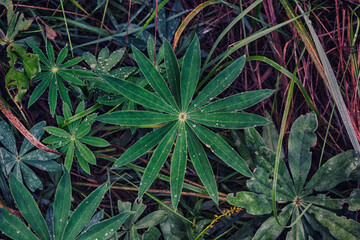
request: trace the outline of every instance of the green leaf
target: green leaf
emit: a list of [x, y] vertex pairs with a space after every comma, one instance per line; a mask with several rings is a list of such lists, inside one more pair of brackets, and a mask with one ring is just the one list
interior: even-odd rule
[[81, 231], [89, 221], [100, 203], [107, 189], [106, 188], [107, 183], [104, 183], [99, 187], [95, 190], [87, 197], [82, 201], [72, 214], [70, 218], [64, 231], [64, 240], [73, 240]]
[[166, 160], [169, 154], [176, 136], [179, 127], [179, 123], [176, 123], [172, 128], [165, 136], [159, 144], [152, 156], [146, 168], [141, 181], [138, 194], [138, 198], [140, 199], [146, 191], [151, 185], [155, 179], [162, 166]]
[[12, 214], [7, 210], [3, 209], [5, 208], [0, 208], [0, 230], [6, 235], [12, 239], [32, 240], [36, 240], [38, 239], [27, 227], [19, 218]]
[[67, 44], [60, 52], [57, 58], [56, 62], [56, 66], [58, 66], [62, 64], [66, 57], [68, 53], [68, 49]]
[[152, 36], [150, 36], [147, 41], [147, 51], [149, 58], [149, 59], [153, 61], [155, 58], [155, 54], [154, 47], [155, 45], [154, 40]]
[[[266, 90], [261, 90], [245, 92], [233, 95], [223, 99], [213, 102], [212, 102], [205, 106], [195, 110], [193, 114], [203, 113], [220, 112], [225, 112], [240, 111], [247, 108], [252, 106], [261, 101], [267, 98], [273, 94], [274, 90], [264, 89]], [[200, 105], [199, 105], [195, 107], [200, 107]]]
[[[259, 167], [254, 170], [254, 177], [248, 180], [246, 184], [247, 187], [250, 191], [266, 195], [270, 200], [272, 195], [272, 193], [271, 195], [272, 189], [272, 181], [270, 178], [269, 173], [265, 171], [266, 170], [260, 167]], [[277, 189], [276, 201], [292, 201], [294, 198], [293, 194], [286, 189], [285, 189], [281, 187]]]
[[63, 101], [65, 103], [70, 106], [71, 106], [70, 97], [69, 99], [68, 91], [63, 82], [60, 78], [59, 76], [56, 76], [58, 86], [58, 90], [61, 98]]
[[176, 143], [173, 154], [171, 163], [170, 178], [170, 182], [171, 198], [174, 209], [177, 209], [178, 202], [179, 203], [185, 175], [185, 171], [187, 162], [187, 144], [185, 127], [185, 123], [181, 122], [179, 127], [180, 127]]
[[161, 99], [155, 95], [139, 86], [130, 82], [116, 78], [101, 74], [99, 74], [105, 81], [119, 93], [123, 95], [127, 98], [139, 104], [149, 108], [170, 113], [176, 113], [176, 110]]
[[83, 57], [85, 62], [89, 65], [91, 69], [95, 69], [97, 65], [97, 61], [95, 57], [92, 53], [88, 52], [84, 52], [82, 56]]
[[[79, 152], [82, 158], [83, 158], [88, 162], [95, 165], [96, 164], [96, 160], [94, 155], [90, 149], [83, 144], [78, 140], [75, 140], [75, 147]], [[77, 156], [78, 158], [78, 153]]]
[[48, 57], [51, 64], [52, 65], [54, 66], [55, 62], [55, 57], [53, 48], [51, 43], [50, 40], [47, 40], [46, 50], [47, 54]]
[[55, 113], [55, 110], [57, 102], [57, 80], [55, 75], [53, 75], [50, 84], [49, 90], [49, 94], [48, 99], [49, 97], [49, 102], [50, 112], [53, 117]]
[[84, 82], [80, 80], [80, 79], [69, 73], [65, 71], [58, 71], [57, 73], [61, 78], [70, 83], [71, 83], [81, 86], [85, 86]]
[[75, 145], [74, 141], [70, 141], [66, 154], [64, 165], [69, 172], [71, 170], [72, 162], [73, 164], [74, 152]]
[[[29, 132], [38, 140], [41, 138], [44, 132], [44, 127], [46, 126], [46, 122], [44, 121], [42, 121], [36, 124], [31, 128]], [[21, 156], [25, 154], [27, 152], [32, 148], [35, 146], [27, 139], [24, 139], [23, 143], [19, 152], [20, 157]]]
[[238, 129], [258, 126], [268, 124], [269, 122], [268, 120], [260, 116], [253, 114], [241, 112], [234, 112], [228, 113], [222, 112], [224, 113], [215, 113], [196, 115], [188, 115], [192, 120], [211, 127], [231, 129]]
[[318, 169], [308, 183], [305, 188], [309, 190], [313, 189], [317, 191], [325, 191], [334, 187], [340, 183], [346, 181], [351, 173], [351, 172], [355, 170], [357, 165], [359, 164], [359, 160], [356, 154], [353, 150], [350, 150], [339, 154], [335, 156], [330, 159]]
[[129, 235], [129, 239], [134, 240], [140, 240], [139, 236], [138, 235], [137, 231], [134, 225], [133, 225], [130, 230]]
[[246, 209], [247, 213], [255, 215], [261, 215], [268, 214], [272, 212], [272, 208], [271, 203], [265, 195], [255, 193], [251, 192], [238, 192], [237, 191], [236, 196], [232, 193], [227, 196], [227, 200], [229, 204]]
[[188, 107], [191, 100], [195, 92], [196, 87], [200, 76], [200, 67], [201, 63], [200, 52], [200, 46], [199, 41], [196, 35], [186, 52], [180, 76], [181, 106], [181, 112], [185, 112]]
[[241, 72], [244, 66], [245, 62], [245, 56], [242, 56], [221, 72], [216, 76], [214, 78], [211, 82], [207, 84], [191, 104], [188, 110], [189, 112], [203, 105], [219, 95], [221, 93], [236, 79]]
[[[271, 150], [266, 148], [267, 147], [259, 147], [259, 149], [255, 151], [255, 156], [254, 163], [255, 161], [257, 167], [261, 167], [265, 169], [270, 175], [272, 178], [274, 175], [274, 169], [276, 154], [272, 151]], [[279, 159], [278, 179], [278, 183], [279, 185], [282, 189], [282, 191], [286, 191], [289, 195], [296, 197], [297, 195], [293, 182], [293, 181], [290, 175], [287, 167], [285, 163], [282, 159]]]
[[23, 216], [27, 222], [29, 224], [40, 239], [46, 239], [50, 240], [49, 230], [43, 217], [35, 201], [29, 192], [16, 178], [14, 174], [10, 174], [9, 180], [11, 192], [13, 196], [14, 200], [20, 211]]
[[157, 229], [159, 228], [153, 227], [151, 228], [149, 228], [143, 235], [142, 240], [158, 240], [161, 236], [161, 232]]
[[248, 177], [252, 177], [252, 173], [248, 167], [246, 163], [232, 147], [231, 148], [227, 142], [222, 138], [208, 129], [200, 125], [194, 124], [189, 124], [190, 127], [195, 133], [202, 142], [209, 148], [221, 159], [228, 165], [240, 173]]
[[5, 77], [5, 87], [8, 89], [12, 89], [10, 88], [16, 87], [17, 92], [16, 93], [14, 97], [15, 101], [21, 102], [22, 98], [27, 92], [29, 88], [29, 83], [28, 79], [25, 75], [25, 74], [17, 70], [14, 69], [16, 68], [11, 67]]
[[291, 223], [294, 224], [294, 223], [296, 224], [292, 226], [290, 232], [289, 231], [286, 237], [286, 240], [307, 240], [304, 227], [301, 219], [299, 219], [300, 215], [298, 206], [293, 209], [293, 213], [294, 212], [292, 216]]
[[96, 120], [103, 122], [108, 123], [119, 125], [137, 126], [148, 125], [163, 123], [176, 120], [178, 117], [174, 115], [164, 114], [155, 112], [145, 111], [138, 111], [131, 110], [127, 111], [121, 111], [105, 114], [97, 117]]
[[163, 210], [158, 210], [150, 213], [144, 217], [135, 224], [135, 228], [138, 229], [144, 229], [154, 227], [164, 221], [167, 217], [167, 212]]
[[25, 42], [33, 49], [34, 53], [38, 55], [42, 63], [49, 67], [51, 67], [51, 65], [49, 61], [42, 51], [34, 44], [32, 42], [28, 41]]
[[102, 65], [100, 70], [102, 70], [104, 72], [108, 72], [121, 60], [124, 55], [125, 51], [125, 48], [122, 48], [115, 51], [106, 59], [104, 59], [105, 63], [105, 64]]
[[148, 134], [139, 140], [120, 156], [114, 164], [112, 168], [112, 169], [123, 166], [132, 161], [143, 155], [150, 150], [160, 142], [163, 138], [171, 129], [174, 126], [175, 122], [171, 122], [160, 128]]
[[28, 78], [31, 79], [35, 76], [40, 72], [41, 72], [39, 57], [40, 56], [30, 53], [26, 53], [26, 55], [24, 56], [22, 56], [23, 60], [22, 62], [24, 67], [25, 72]]
[[16, 146], [16, 141], [14, 136], [11, 130], [9, 125], [4, 121], [0, 121], [0, 135], [2, 138], [1, 140], [0, 138], [1, 143], [12, 153], [16, 156], [18, 152]]
[[352, 211], [356, 211], [360, 209], [360, 189], [354, 189], [351, 193], [349, 197], [343, 202], [347, 202], [345, 203], [349, 204], [349, 210]]
[[[74, 58], [70, 60], [59, 66], [59, 68], [63, 69], [68, 68], [77, 64], [81, 62], [84, 59], [81, 57], [76, 57], [78, 58]], [[71, 69], [71, 71], [74, 71], [74, 69]], [[83, 70], [82, 72], [84, 72]]]
[[55, 136], [56, 136], [64, 138], [71, 138], [71, 135], [69, 133], [62, 129], [55, 127], [52, 126], [48, 126], [43, 128], [49, 133]]
[[86, 136], [87, 137], [83, 137], [80, 139], [79, 140], [84, 143], [92, 146], [99, 147], [106, 147], [110, 145], [109, 142], [103, 139], [98, 137]]
[[281, 225], [279, 225], [275, 218], [276, 217], [271, 217], [266, 220], [257, 231], [252, 239], [255, 240], [260, 240], [258, 239], [264, 240], [277, 239], [278, 237], [284, 229], [287, 223], [290, 218], [292, 211], [291, 206], [293, 205], [288, 204], [283, 210], [278, 218]]
[[312, 156], [311, 152], [309, 150], [316, 142], [317, 138], [314, 132], [317, 127], [317, 121], [315, 113], [311, 112], [298, 118], [293, 124], [291, 128], [288, 144], [289, 153], [288, 154], [288, 159], [289, 165], [294, 181], [295, 188], [297, 193], [301, 192], [311, 166]]
[[80, 153], [78, 148], [75, 148], [75, 152], [78, 162], [80, 165], [80, 166], [87, 174], [91, 175], [89, 163], [88, 163], [87, 159], [85, 159], [81, 153]]
[[341, 209], [344, 202], [344, 200], [342, 199], [332, 199], [328, 196], [324, 194], [318, 194], [315, 196], [307, 196], [302, 198], [302, 201], [305, 202], [314, 204], [318, 206], [322, 206], [327, 208], [330, 209]]
[[[14, 40], [14, 39], [18, 34], [20, 31], [24, 31], [24, 30], [28, 29], [33, 21], [33, 19], [27, 20], [29, 19], [25, 19], [24, 15], [22, 12], [18, 18], [16, 17], [13, 18], [12, 21], [16, 21], [17, 18], [17, 21], [14, 30], [9, 37], [10, 41]], [[10, 31], [11, 32], [9, 29], [11, 28], [9, 26], [8, 31], [8, 35]], [[17, 16], [17, 13], [14, 15]]]
[[41, 83], [37, 86], [31, 95], [28, 103], [28, 107], [29, 107], [43, 94], [45, 90], [49, 85], [51, 81], [52, 77], [50, 73], [48, 76], [43, 79]]
[[174, 97], [179, 107], [181, 103], [180, 92], [180, 71], [177, 59], [176, 58], [175, 54], [170, 44], [167, 40], [164, 40], [164, 50], [165, 66], [168, 80], [170, 88], [172, 91]]
[[19, 162], [19, 165], [21, 169], [22, 175], [23, 178], [26, 185], [29, 189], [29, 190], [33, 192], [37, 190], [37, 189], [42, 190], [43, 188], [42, 182], [40, 180], [34, 172], [34, 171], [30, 169], [27, 165], [22, 162]]
[[78, 240], [99, 239], [108, 239], [108, 237], [112, 236], [122, 225], [125, 221], [132, 213], [133, 212], [123, 212], [118, 215], [113, 217], [109, 219], [93, 225], [85, 232], [75, 239]]
[[55, 236], [55, 240], [61, 240], [63, 237], [63, 235], [69, 215], [71, 204], [71, 185], [69, 172], [65, 169], [64, 168], [64, 172], [59, 182], [57, 185], [57, 189], [55, 194], [55, 198], [53, 208], [53, 233]]
[[217, 185], [212, 168], [210, 164], [206, 154], [201, 144], [198, 140], [196, 136], [188, 126], [186, 126], [187, 139], [189, 155], [192, 161], [194, 167], [201, 181], [205, 187], [208, 193], [217, 205], [219, 200], [218, 195]]
[[360, 235], [360, 223], [357, 222], [351, 219], [346, 219], [348, 218], [338, 216], [334, 213], [316, 206], [311, 206], [308, 211], [309, 213], [313, 214], [316, 219], [324, 226], [327, 227], [331, 235], [333, 235], [336, 239], [353, 240], [357, 240]]
[[162, 77], [161, 75], [150, 60], [145, 57], [145, 55], [140, 52], [136, 47], [132, 47], [135, 59], [138, 64], [141, 71], [150, 85], [159, 95], [164, 101], [175, 108], [178, 108], [176, 103], [165, 81]]

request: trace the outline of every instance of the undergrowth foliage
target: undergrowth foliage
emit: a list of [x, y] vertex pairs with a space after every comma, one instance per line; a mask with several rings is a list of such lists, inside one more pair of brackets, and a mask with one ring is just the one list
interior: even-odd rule
[[359, 65], [360, 51], [357, 47], [359, 38], [360, 7], [352, 1], [315, 2], [246, 0], [210, 1], [158, 0], [132, 1], [52, 1], [46, 2], [0, 0], [0, 106], [0, 239], [32, 239], [66, 240], [81, 239], [125, 240], [286, 239], [358, 239], [360, 226], [357, 212], [360, 208], [359, 171]]

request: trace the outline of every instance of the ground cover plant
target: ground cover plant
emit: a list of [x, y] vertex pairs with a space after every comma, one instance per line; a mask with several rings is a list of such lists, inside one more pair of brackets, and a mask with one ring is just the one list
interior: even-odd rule
[[0, 239], [291, 239], [357, 239], [359, 235], [360, 182], [359, 86], [359, 7], [355, 1], [308, 1], [284, 0], [210, 1], [160, 0], [128, 1], [62, 1], [0, 0], [0, 168]]

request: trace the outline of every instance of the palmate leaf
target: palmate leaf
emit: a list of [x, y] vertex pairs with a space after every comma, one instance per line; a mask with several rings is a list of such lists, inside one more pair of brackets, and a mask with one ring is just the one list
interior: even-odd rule
[[315, 114], [316, 113], [312, 113], [299, 118], [294, 122], [290, 133], [288, 145], [289, 150], [288, 157], [289, 166], [292, 174], [297, 194], [302, 190], [304, 184], [308, 174], [311, 166], [312, 156], [311, 152], [309, 150], [316, 142], [316, 136], [314, 133], [317, 127], [317, 122]]
[[181, 108], [182, 112], [186, 111], [191, 100], [195, 92], [198, 81], [200, 74], [200, 67], [201, 63], [200, 54], [200, 46], [199, 41], [197, 37], [195, 37], [185, 54], [184, 61], [181, 72], [180, 77], [180, 81], [181, 103]]
[[142, 73], [143, 73], [145, 77], [151, 86], [159, 95], [162, 99], [173, 107], [178, 109], [178, 107], [173, 96], [172, 95], [165, 81], [149, 59], [146, 58], [144, 54], [143, 54], [135, 47], [132, 48], [136, 60]]
[[228, 165], [233, 168], [237, 171], [248, 177], [250, 177], [253, 175], [243, 158], [241, 158], [239, 154], [225, 142], [225, 140], [213, 132], [206, 128], [198, 124], [188, 124], [192, 130], [203, 143], [209, 148], [221, 159]]
[[30, 98], [28, 104], [28, 108], [44, 93], [45, 89], [49, 86], [49, 106], [51, 114], [54, 115], [57, 102], [57, 92], [59, 91], [60, 96], [62, 100], [66, 103], [70, 105], [71, 104], [69, 96], [66, 88], [63, 81], [73, 84], [82, 86], [85, 84], [76, 76], [97, 76], [90, 72], [82, 70], [68, 69], [77, 64], [83, 60], [81, 57], [72, 59], [64, 63], [63, 62], [66, 57], [68, 52], [68, 48], [64, 47], [60, 52], [58, 57], [55, 62], [55, 54], [52, 46], [50, 42], [51, 41], [47, 41], [46, 50], [46, 56], [36, 45], [29, 41], [26, 43], [33, 49], [34, 53], [38, 55], [43, 65], [41, 65], [42, 73], [38, 74], [39, 77], [35, 76], [34, 80], [38, 81], [41, 80], [41, 82], [36, 88]]
[[204, 88], [195, 99], [191, 104], [188, 110], [188, 111], [192, 111], [194, 109], [203, 105], [209, 101], [216, 97], [226, 89], [238, 76], [242, 70], [244, 66], [245, 62], [245, 56], [244, 56], [242, 57], [241, 57], [224, 70], [221, 72], [208, 84]]
[[9, 180], [11, 190], [14, 200], [22, 214], [25, 219], [32, 228], [37, 235], [42, 239], [50, 239], [49, 231], [45, 221], [35, 201], [31, 195], [27, 190], [16, 178], [13, 174], [11, 174]]
[[200, 71], [200, 48], [197, 36], [190, 45], [185, 55], [181, 71], [174, 53], [169, 43], [165, 42], [163, 46], [167, 79], [167, 82], [151, 61], [144, 56], [139, 50], [133, 48], [134, 56], [137, 64], [155, 93], [149, 91], [133, 83], [101, 73], [97, 73], [113, 90], [134, 102], [155, 111], [133, 110], [126, 110], [105, 114], [95, 119], [99, 121], [118, 125], [135, 126], [141, 126], [161, 124], [165, 125], [145, 136], [127, 150], [115, 163], [113, 168], [118, 168], [136, 159], [158, 145], [150, 160], [142, 178], [138, 197], [141, 198], [145, 192], [151, 185], [168, 157], [172, 148], [174, 148], [170, 169], [170, 179], [171, 197], [173, 205], [176, 209], [179, 201], [185, 175], [185, 170], [189, 153], [190, 159], [194, 167], [211, 198], [218, 204], [219, 200], [215, 178], [212, 169], [201, 142], [205, 145], [229, 166], [247, 177], [253, 176], [246, 163], [234, 149], [222, 138], [204, 126], [219, 128], [234, 129], [244, 128], [267, 124], [268, 120], [260, 116], [239, 111], [255, 104], [270, 96], [274, 92], [270, 90], [263, 90], [240, 94], [210, 103], [209, 102], [220, 94], [237, 78], [244, 66], [245, 57], [240, 58], [220, 73], [208, 84], [191, 104], [199, 79]]
[[19, 218], [12, 214], [7, 210], [3, 208], [0, 208], [0, 230], [6, 235], [12, 239], [34, 240], [38, 239], [27, 227]]
[[159, 144], [152, 156], [145, 171], [139, 188], [138, 197], [141, 198], [145, 192], [151, 185], [155, 179], [160, 170], [162, 166], [165, 162], [168, 156], [173, 145], [173, 143], [176, 137], [176, 135], [179, 129], [179, 123], [176, 123], [172, 128], [164, 137]]
[[176, 110], [161, 99], [152, 93], [130, 82], [102, 74], [99, 74], [105, 81], [109, 83], [111, 87], [113, 87], [116, 91], [132, 101], [139, 104], [149, 108], [170, 113], [176, 113]]
[[170, 179], [171, 198], [174, 208], [176, 209], [179, 202], [184, 179], [187, 160], [187, 141], [186, 137], [185, 122], [181, 122], [179, 128], [179, 130], [174, 151], [172, 158], [171, 164]]
[[145, 111], [133, 111], [129, 110], [131, 111], [123, 111], [115, 112], [107, 114], [97, 117], [97, 120], [107, 123], [122, 125], [136, 126], [147, 125], [157, 124], [171, 121], [175, 120], [179, 117], [175, 115], [164, 114], [155, 112]]

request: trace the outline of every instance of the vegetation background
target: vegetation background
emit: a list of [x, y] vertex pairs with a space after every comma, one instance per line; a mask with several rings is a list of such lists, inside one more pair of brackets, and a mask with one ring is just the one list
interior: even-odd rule
[[[276, 198], [276, 180], [280, 163], [279, 183], [281, 176], [282, 157], [292, 177], [296, 176], [287, 160], [291, 146], [290, 130], [296, 119], [311, 112], [317, 123], [308, 123], [316, 136], [315, 141], [301, 150], [305, 154], [311, 151], [309, 170], [304, 172], [306, 182], [331, 158], [354, 148], [355, 154], [344, 157], [340, 166], [350, 166], [353, 159], [355, 165], [350, 169], [339, 168], [331, 174], [338, 180], [332, 187], [315, 191], [324, 193], [325, 208], [352, 221], [347, 230], [341, 229], [342, 219], [331, 232], [330, 226], [318, 221], [324, 228], [309, 230], [310, 220], [302, 218], [301, 212], [313, 214], [310, 205], [305, 204], [287, 225], [296, 225], [298, 221], [302, 222], [297, 234], [291, 235], [292, 230], [284, 227], [275, 234], [262, 236], [268, 239], [323, 237], [327, 234], [336, 239], [355, 239], [360, 236], [355, 228], [359, 222], [358, 212], [360, 201], [358, 193], [360, 176], [357, 170], [360, 138], [359, 83], [360, 50], [359, 45], [359, 0], [310, 1], [273, 0], [199, 1], [105, 0], [89, 1], [75, 0], [13, 1], [13, 11], [23, 14], [15, 24], [9, 20], [9, 1], [0, 0], [0, 70], [1, 150], [10, 152], [8, 156], [2, 156], [0, 183], [0, 205], [18, 217], [25, 216], [12, 192], [9, 172], [13, 171], [31, 192], [47, 224], [51, 224], [56, 190], [62, 175], [61, 164], [65, 164], [70, 173], [72, 193], [71, 210], [75, 209], [92, 191], [108, 181], [112, 184], [98, 204], [96, 212], [87, 228], [94, 224], [127, 211], [136, 212], [125, 216], [121, 229], [103, 239], [255, 239], [258, 230], [269, 217], [285, 211], [284, 202]], [[166, 60], [165, 39], [174, 47], [180, 67], [185, 54], [197, 40], [200, 44], [201, 66], [195, 96], [221, 71], [245, 55], [246, 61], [235, 80], [216, 99], [221, 99], [243, 92], [270, 89], [275, 90], [273, 94], [258, 100], [244, 111], [265, 117], [271, 122], [263, 127], [256, 127], [269, 149], [275, 154], [269, 180], [273, 183], [267, 203], [277, 204], [261, 214], [251, 213], [252, 207], [227, 199], [228, 194], [246, 191], [256, 192], [247, 185], [249, 178], [231, 168], [208, 148], [204, 148], [212, 170], [219, 196], [217, 205], [197, 168], [189, 162], [186, 168], [184, 184], [178, 206], [174, 208], [174, 195], [171, 189], [170, 160], [165, 163], [141, 201], [137, 198], [144, 171], [152, 156], [154, 149], [115, 170], [111, 168], [116, 160], [135, 143], [163, 123], [128, 125], [104, 120], [96, 116], [121, 110], [150, 109], [120, 96], [118, 92], [101, 84], [111, 81], [93, 75], [102, 74], [129, 80], [143, 88], [152, 90], [138, 68], [141, 56], [130, 47], [137, 48], [148, 57], [162, 76], [168, 76], [164, 65]], [[245, 160], [252, 172], [259, 165], [255, 155], [259, 149], [250, 148], [248, 126], [237, 128], [210, 128], [220, 136]], [[43, 157], [44, 163], [25, 162], [19, 163], [19, 159], [26, 154], [18, 146], [29, 144], [27, 151], [34, 150], [22, 135], [29, 139], [35, 146], [50, 153], [35, 152]], [[60, 84], [52, 86], [51, 80], [43, 91], [36, 90], [40, 83], [47, 81], [46, 72], [56, 75]], [[71, 136], [81, 139], [86, 135], [86, 139], [71, 144]], [[12, 154], [14, 160], [10, 165], [3, 160]], [[335, 200], [339, 200], [337, 208], [329, 207]], [[69, 97], [60, 91], [63, 85]], [[40, 124], [39, 130], [27, 131]], [[76, 131], [84, 125], [84, 133]], [[38, 142], [44, 133], [47, 138]]]

